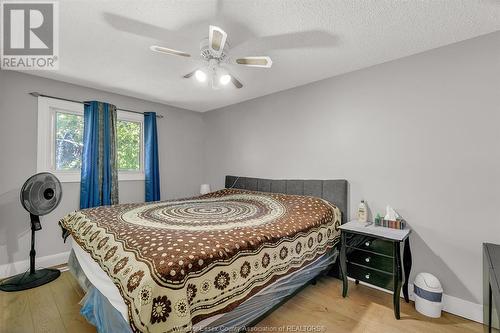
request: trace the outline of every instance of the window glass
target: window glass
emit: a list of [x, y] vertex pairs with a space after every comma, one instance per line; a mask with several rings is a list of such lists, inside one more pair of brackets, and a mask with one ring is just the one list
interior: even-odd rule
[[55, 169], [59, 171], [78, 171], [81, 167], [81, 159], [83, 144], [83, 116], [70, 113], [56, 112], [55, 137]]
[[118, 165], [118, 169], [124, 171], [140, 171], [141, 155], [142, 127], [140, 122], [117, 120], [117, 145]]

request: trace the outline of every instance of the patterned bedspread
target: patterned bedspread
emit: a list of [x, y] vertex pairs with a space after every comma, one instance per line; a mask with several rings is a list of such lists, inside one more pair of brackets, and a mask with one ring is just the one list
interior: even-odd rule
[[189, 332], [194, 324], [213, 315], [229, 311], [280, 277], [295, 271], [323, 254], [335, 245], [339, 237], [338, 227], [341, 221], [340, 210], [320, 198], [225, 189], [196, 198], [143, 204], [126, 204], [82, 210], [70, 214], [61, 220], [61, 225], [69, 231], [76, 242], [91, 255], [117, 286], [127, 305], [130, 325], [135, 332]]

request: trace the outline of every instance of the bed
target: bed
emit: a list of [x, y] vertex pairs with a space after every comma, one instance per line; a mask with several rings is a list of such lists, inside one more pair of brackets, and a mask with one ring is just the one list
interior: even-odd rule
[[347, 182], [343, 180], [274, 180], [227, 176], [225, 189], [194, 198], [144, 204], [128, 204], [97, 208], [71, 213], [61, 220], [61, 226], [71, 234], [73, 248], [70, 258], [70, 269], [87, 293], [83, 301], [82, 314], [102, 332], [151, 332], [238, 331], [253, 324], [320, 274], [334, 266], [338, 252], [339, 225], [344, 222], [347, 209]]

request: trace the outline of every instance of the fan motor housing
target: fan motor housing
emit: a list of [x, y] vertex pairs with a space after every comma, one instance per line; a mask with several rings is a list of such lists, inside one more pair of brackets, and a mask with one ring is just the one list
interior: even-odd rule
[[209, 41], [208, 37], [203, 39], [202, 39], [200, 43], [200, 54], [203, 59], [207, 61], [214, 59], [218, 61], [219, 62], [223, 61], [227, 57], [229, 49], [229, 42], [227, 39], [224, 47], [223, 52], [219, 55], [213, 53], [209, 46]]

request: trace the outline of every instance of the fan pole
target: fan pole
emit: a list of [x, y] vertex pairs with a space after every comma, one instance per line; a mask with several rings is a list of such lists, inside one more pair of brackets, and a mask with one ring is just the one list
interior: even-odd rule
[[36, 254], [35, 247], [35, 230], [33, 225], [32, 223], [31, 232], [31, 241], [30, 260], [30, 275], [34, 274], [35, 272], [35, 258]]
[[35, 272], [35, 258], [36, 254], [35, 247], [35, 233], [36, 231], [41, 229], [41, 226], [40, 221], [38, 216], [31, 214], [30, 213], [31, 223], [31, 239], [30, 260], [30, 273], [28, 274], [33, 275]]

